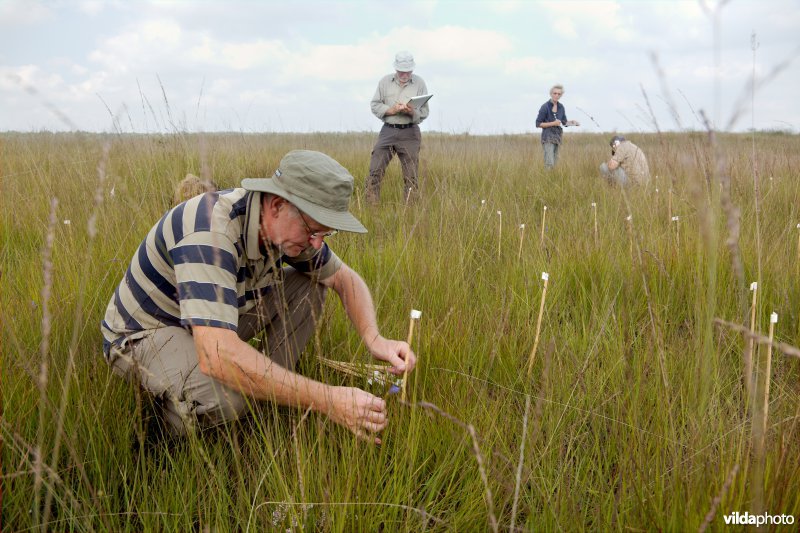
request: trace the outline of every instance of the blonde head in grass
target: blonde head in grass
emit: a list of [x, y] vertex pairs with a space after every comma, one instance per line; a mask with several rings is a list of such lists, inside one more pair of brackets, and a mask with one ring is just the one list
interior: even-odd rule
[[176, 187], [174, 197], [174, 203], [178, 204], [200, 194], [207, 192], [213, 192], [218, 190], [218, 186], [212, 180], [204, 180], [190, 173], [180, 181]]

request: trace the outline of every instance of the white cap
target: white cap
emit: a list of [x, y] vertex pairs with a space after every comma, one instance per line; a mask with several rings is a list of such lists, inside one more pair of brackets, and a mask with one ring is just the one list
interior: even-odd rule
[[547, 281], [549, 278], [549, 274], [546, 272], [542, 272], [541, 277], [542, 280]]
[[521, 224], [520, 224], [519, 228], [522, 229], [526, 228], [525, 227], [525, 224], [523, 223]]
[[776, 312], [772, 312], [770, 318], [770, 322], [773, 323], [777, 323], [778, 321], [778, 315]]
[[415, 69], [415, 64], [413, 56], [410, 52], [406, 51], [401, 51], [396, 54], [394, 64], [394, 70], [401, 72], [411, 72]]
[[419, 310], [416, 310], [412, 309], [410, 313], [410, 318], [413, 319], [420, 319], [422, 314], [423, 313]]
[[671, 220], [673, 221], [677, 221], [679, 220], [679, 216], [673, 216]]
[[592, 202], [591, 205], [592, 207], [596, 207], [597, 203], [596, 205], [596, 202]]
[[757, 289], [757, 282], [752, 282], [750, 285], [750, 290], [752, 291]]

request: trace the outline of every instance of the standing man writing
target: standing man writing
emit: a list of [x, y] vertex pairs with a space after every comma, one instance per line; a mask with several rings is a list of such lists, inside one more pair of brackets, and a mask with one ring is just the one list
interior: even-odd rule
[[649, 182], [650, 174], [648, 163], [644, 154], [640, 148], [622, 136], [614, 136], [610, 142], [612, 156], [610, 160], [600, 165], [600, 172], [609, 182], [624, 186], [631, 184], [645, 185]]
[[[385, 401], [358, 388], [331, 386], [295, 374], [295, 364], [319, 322], [327, 289], [336, 292], [348, 316], [372, 356], [391, 365], [390, 372], [399, 375], [414, 368], [416, 357], [406, 342], [386, 339], [379, 334], [372, 297], [363, 279], [337, 257], [324, 241], [339, 230], [360, 233], [368, 231], [348, 210], [354, 180], [347, 170], [326, 154], [298, 149], [287, 154], [271, 178], [244, 179], [241, 188], [199, 195], [171, 209], [156, 223], [138, 248], [123, 279], [110, 300], [101, 326], [106, 360], [114, 372], [136, 382], [153, 395], [170, 430], [179, 435], [198, 427], [210, 427], [236, 419], [244, 413], [249, 401], [266, 401], [318, 411], [365, 439], [381, 442], [375, 435], [388, 424]], [[246, 342], [265, 330], [266, 344], [263, 354]]]
[[371, 155], [370, 170], [366, 185], [366, 197], [368, 202], [375, 203], [379, 202], [381, 183], [385, 170], [395, 152], [401, 161], [404, 183], [404, 198], [406, 202], [413, 200], [419, 189], [418, 178], [418, 165], [421, 137], [419, 125], [430, 114], [427, 102], [418, 108], [408, 103], [412, 97], [428, 94], [426, 85], [423, 79], [413, 73], [415, 64], [413, 56], [407, 50], [396, 53], [394, 65], [395, 73], [383, 76], [371, 101], [371, 112], [384, 123]]
[[564, 106], [559, 101], [564, 92], [563, 85], [557, 84], [550, 89], [550, 99], [541, 106], [536, 119], [536, 127], [542, 129], [541, 139], [544, 155], [544, 161], [546, 169], [551, 169], [556, 165], [558, 158], [559, 147], [561, 143], [563, 133], [562, 126], [580, 126], [579, 122], [572, 120], [567, 120]]

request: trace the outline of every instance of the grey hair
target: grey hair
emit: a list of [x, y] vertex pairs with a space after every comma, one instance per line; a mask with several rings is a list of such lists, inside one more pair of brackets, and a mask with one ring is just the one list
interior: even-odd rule
[[551, 94], [554, 89], [559, 89], [563, 92], [562, 93], [564, 92], [564, 88], [563, 85], [559, 84], [556, 84], [552, 86], [549, 92], [551, 92]]

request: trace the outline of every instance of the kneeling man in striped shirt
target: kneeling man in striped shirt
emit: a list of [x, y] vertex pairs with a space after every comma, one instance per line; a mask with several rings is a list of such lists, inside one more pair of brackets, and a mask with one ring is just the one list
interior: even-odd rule
[[[372, 298], [364, 280], [330, 249], [324, 240], [339, 231], [364, 233], [368, 230], [348, 211], [354, 180], [348, 171], [333, 159], [319, 152], [299, 150], [288, 152], [271, 178], [243, 179], [242, 187], [199, 195], [171, 209], [154, 225], [134, 254], [131, 263], [109, 303], [101, 325], [105, 357], [114, 372], [138, 383], [153, 395], [170, 430], [178, 436], [196, 428], [212, 427], [239, 418], [251, 402], [264, 400], [322, 412], [363, 439], [381, 443], [377, 434], [388, 424], [385, 401], [359, 388], [326, 385], [294, 372], [299, 357], [319, 322], [327, 289], [336, 292], [348, 316], [373, 357], [392, 365], [391, 373], [399, 375], [414, 368], [416, 357], [406, 342], [384, 338], [379, 332]], [[262, 331], [267, 341], [262, 353], [247, 342]]]

